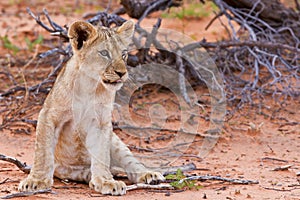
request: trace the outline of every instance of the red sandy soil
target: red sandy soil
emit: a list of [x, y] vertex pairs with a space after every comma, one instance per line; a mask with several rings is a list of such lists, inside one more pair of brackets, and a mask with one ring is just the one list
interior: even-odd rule
[[[300, 177], [296, 175], [300, 170], [300, 125], [295, 125], [288, 122], [299, 122], [300, 110], [300, 103], [299, 99], [287, 101], [285, 108], [281, 108], [273, 101], [268, 101], [268, 108], [264, 114], [257, 114], [255, 110], [251, 111], [250, 108], [238, 113], [225, 124], [223, 132], [217, 144], [204, 159], [188, 158], [180, 158], [176, 163], [195, 163], [198, 169], [191, 173], [199, 175], [214, 175], [226, 178], [235, 178], [259, 181], [259, 184], [247, 185], [240, 185], [217, 181], [197, 182], [203, 187], [198, 190], [194, 189], [182, 191], [168, 191], [139, 190], [129, 191], [126, 195], [121, 197], [103, 196], [89, 189], [88, 185], [74, 182], [66, 183], [56, 179], [51, 194], [40, 194], [23, 199], [96, 199], [129, 199], [133, 200], [142, 199], [148, 200], [161, 199], [210, 199], [215, 200], [236, 199], [293, 200], [300, 199]], [[24, 35], [31, 35], [33, 31], [40, 31], [46, 37], [48, 33], [44, 31], [26, 14], [25, 7], [30, 6], [35, 11], [41, 11], [45, 6], [55, 21], [61, 24], [68, 24], [76, 19], [80, 19], [83, 13], [97, 11], [93, 2], [84, 3], [79, 0], [79, 5], [84, 7], [81, 12], [75, 12], [75, 3], [71, 1], [39, 1], [25, 1], [21, 3], [9, 3], [14, 1], [0, 2], [0, 36], [9, 35], [17, 43], [24, 45]], [[0, 154], [9, 155], [29, 164], [33, 163], [35, 133], [25, 134], [18, 134], [2, 131], [0, 135]], [[217, 22], [206, 32], [204, 28], [213, 16], [202, 19], [191, 19], [182, 21], [177, 19], [163, 19], [162, 27], [173, 29], [199, 39], [205, 38], [211, 40], [224, 37], [225, 33], [221, 25]], [[12, 164], [0, 160], [0, 197], [17, 192], [18, 183], [27, 176]], [[168, 92], [155, 93], [153, 88], [154, 94], [143, 97], [138, 101], [151, 102], [164, 101], [166, 107], [173, 107]], [[156, 14], [145, 20], [144, 26], [152, 26], [156, 20]], [[4, 58], [8, 51], [0, 45], [0, 58]], [[286, 165], [291, 165], [287, 170], [273, 170]], [[142, 123], [147, 120], [136, 117]], [[175, 115], [176, 111], [171, 110], [171, 115]], [[65, 7], [65, 14], [60, 14]], [[0, 124], [3, 118], [0, 113]], [[176, 119], [172, 125], [176, 126]], [[5, 84], [1, 82], [1, 87]], [[250, 114], [245, 115], [246, 111]]]

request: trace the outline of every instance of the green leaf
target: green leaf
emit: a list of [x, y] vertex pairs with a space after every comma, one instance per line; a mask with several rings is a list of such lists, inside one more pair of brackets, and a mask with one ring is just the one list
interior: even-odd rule
[[34, 41], [33, 42], [34, 45], [41, 44], [43, 41], [43, 36], [41, 35], [39, 35], [37, 39]]
[[39, 35], [38, 38], [33, 41], [29, 41], [31, 40], [27, 37], [26, 36], [25, 41], [29, 50], [29, 51], [33, 51], [34, 47], [38, 44], [41, 44], [43, 41], [43, 36], [41, 35]]
[[7, 36], [7, 35], [3, 37], [0, 37], [1, 40], [3, 44], [4, 48], [9, 49], [7, 50], [12, 50], [14, 53], [15, 54], [20, 50], [19, 47], [18, 47], [11, 42]]
[[175, 180], [176, 179], [176, 175], [174, 174], [170, 174], [164, 177], [168, 180]]

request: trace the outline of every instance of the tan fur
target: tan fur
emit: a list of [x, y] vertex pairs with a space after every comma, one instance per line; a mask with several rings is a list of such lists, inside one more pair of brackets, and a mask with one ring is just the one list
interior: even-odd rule
[[37, 128], [34, 165], [28, 177], [19, 184], [19, 191], [32, 191], [49, 188], [53, 183], [53, 175], [59, 178], [87, 182], [91, 188], [103, 194], [122, 195], [126, 193], [125, 183], [121, 181], [115, 181], [111, 173], [111, 168], [115, 166], [123, 168], [126, 172], [130, 181], [148, 183], [155, 182], [165, 179], [160, 173], [148, 170], [135, 158], [127, 147], [112, 130], [111, 117], [116, 90], [120, 89], [127, 76], [126, 63], [127, 55], [126, 50], [134, 30], [134, 23], [130, 21], [126, 22], [120, 27], [110, 29], [102, 27], [97, 28], [86, 22], [78, 21], [71, 25], [68, 33], [74, 54], [58, 77], [54, 86], [47, 98], [39, 115]]

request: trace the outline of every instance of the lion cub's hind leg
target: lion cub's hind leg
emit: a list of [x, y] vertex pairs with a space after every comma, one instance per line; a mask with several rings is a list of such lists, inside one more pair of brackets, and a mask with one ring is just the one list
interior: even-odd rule
[[56, 177], [60, 179], [66, 179], [76, 181], [84, 182], [89, 183], [89, 182], [91, 179], [91, 173], [90, 166], [79, 166], [75, 167], [58, 165], [55, 170], [54, 175]]

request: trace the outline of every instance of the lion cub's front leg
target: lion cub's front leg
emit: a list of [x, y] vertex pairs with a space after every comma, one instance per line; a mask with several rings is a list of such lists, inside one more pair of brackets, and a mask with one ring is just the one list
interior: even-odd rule
[[54, 125], [52, 121], [46, 121], [47, 118], [45, 110], [42, 110], [39, 115], [39, 120], [38, 120], [36, 140], [35, 147], [35, 153], [34, 164], [27, 178], [22, 181], [19, 185], [18, 189], [21, 191], [34, 191], [42, 189], [47, 189], [51, 187], [53, 183], [54, 163], [54, 152], [56, 141], [55, 130]]
[[112, 162], [113, 166], [115, 166], [123, 168], [127, 174], [129, 180], [134, 183], [159, 184], [160, 182], [165, 180], [164, 176], [159, 172], [157, 171], [153, 171], [148, 169], [140, 162], [135, 158], [128, 148], [120, 139], [114, 132], [112, 132], [111, 147]]
[[92, 130], [89, 130], [86, 139], [86, 146], [91, 156], [91, 179], [89, 183], [90, 188], [94, 189], [94, 190], [103, 194], [122, 195], [126, 194], [126, 186], [124, 182], [120, 181], [116, 181], [114, 180], [110, 171], [110, 151], [111, 129], [108, 124], [108, 128], [103, 127], [99, 129], [94, 127]]

